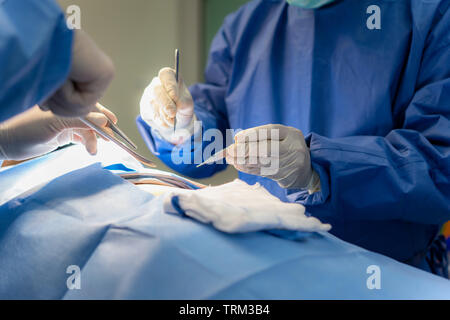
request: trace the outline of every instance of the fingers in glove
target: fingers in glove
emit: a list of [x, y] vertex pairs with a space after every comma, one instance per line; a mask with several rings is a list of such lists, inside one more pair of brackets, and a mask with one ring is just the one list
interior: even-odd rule
[[99, 127], [103, 128], [107, 127], [108, 123], [108, 119], [106, 115], [102, 113], [96, 112], [90, 112], [85, 118], [88, 120], [92, 122]]
[[171, 118], [174, 118], [176, 114], [177, 110], [176, 103], [175, 105], [175, 100], [172, 99], [170, 95], [166, 90], [163, 85], [158, 85], [154, 87], [153, 96], [154, 94], [154, 99], [158, 101], [162, 107], [162, 109], [166, 115], [167, 115]]
[[243, 164], [247, 164], [263, 166], [269, 166], [273, 161], [280, 162], [280, 158], [287, 152], [282, 149], [280, 153], [280, 148], [283, 149], [283, 145], [278, 141], [267, 140], [260, 142], [251, 142], [243, 144], [241, 143], [236, 143], [232, 145], [226, 149], [227, 153], [227, 162], [229, 161], [233, 163]]
[[240, 172], [260, 176], [261, 174], [261, 167], [257, 166], [246, 165], [232, 164], [235, 168], [237, 170]]
[[88, 153], [92, 155], [96, 155], [97, 151], [97, 137], [94, 131], [90, 130], [89, 130], [77, 129], [79, 130], [74, 130], [74, 141], [77, 142], [81, 142], [85, 147]]
[[279, 141], [271, 140], [262, 140], [264, 141], [250, 142], [247, 141], [243, 143], [237, 142], [229, 147], [227, 150], [227, 154], [231, 157], [238, 159], [261, 158], [278, 158], [283, 155], [287, 153], [286, 147]]
[[159, 113], [162, 119], [169, 127], [173, 127], [174, 123], [174, 119], [177, 113], [177, 108], [175, 104], [172, 99], [168, 95], [168, 94], [162, 86], [157, 86], [159, 87], [155, 87], [154, 95], [157, 102], [158, 103]]
[[180, 74], [180, 78], [177, 83], [175, 76], [175, 70], [168, 68], [164, 68], [160, 70], [158, 78], [159, 78], [164, 89], [168, 96], [176, 105], [179, 112], [185, 117], [192, 117], [193, 113], [193, 101], [192, 96], [187, 87], [183, 81]]
[[270, 163], [266, 164], [260, 164], [262, 163], [254, 164], [250, 164], [246, 163], [242, 164], [236, 162], [232, 159], [227, 158], [227, 163], [234, 166], [238, 171], [250, 174], [266, 177], [271, 177], [275, 175], [279, 172], [279, 166], [276, 160], [274, 161], [270, 161]]
[[[249, 146], [250, 150], [246, 149], [240, 153], [238, 149], [237, 151], [239, 145], [234, 144], [227, 149], [226, 159], [227, 163], [232, 165], [239, 171], [247, 173], [271, 178], [279, 174], [283, 159], [276, 153], [272, 152], [261, 152], [261, 155], [256, 152], [252, 152], [251, 149], [256, 150], [259, 145], [256, 143], [249, 143], [254, 146]], [[279, 140], [275, 142], [279, 145]], [[243, 156], [239, 155], [243, 153]]]
[[117, 124], [118, 120], [116, 115], [110, 110], [107, 108], [103, 106], [99, 103], [96, 104], [98, 105], [96, 105], [99, 110], [100, 111], [104, 114], [105, 114], [107, 118], [115, 124]]
[[161, 106], [160, 111], [160, 116], [162, 121], [164, 122], [165, 126], [165, 127], [172, 128], [174, 127], [174, 122], [175, 116], [173, 116], [173, 117], [169, 115], [165, 112], [164, 107]]
[[[59, 127], [57, 130], [71, 129], [75, 129], [80, 132], [83, 130], [90, 131], [94, 132], [89, 126], [84, 123], [78, 118], [70, 118], [56, 117], [57, 122]], [[95, 112], [90, 112], [85, 118], [90, 121], [110, 135], [114, 136], [113, 132], [108, 126], [108, 118], [103, 113]], [[102, 140], [109, 141], [110, 140], [105, 137], [101, 136]]]
[[[55, 134], [57, 134], [66, 129], [89, 129], [91, 128], [84, 123], [77, 117], [62, 117], [56, 116], [50, 113], [48, 115], [51, 119], [51, 127]], [[96, 125], [100, 127], [105, 128], [108, 123], [108, 120], [104, 114], [96, 112], [92, 112], [85, 117]]]
[[154, 121], [158, 126], [159, 127], [164, 129], [173, 128], [174, 122], [174, 118], [170, 118], [164, 111], [164, 106], [160, 101], [156, 100], [155, 100], [151, 103], [155, 106], [154, 115]]
[[76, 89], [75, 85], [71, 80], [67, 80], [59, 90], [45, 103], [43, 109], [47, 108], [51, 110], [54, 114], [63, 117], [75, 117], [84, 116], [95, 109], [95, 103], [90, 104], [86, 102]]
[[149, 85], [146, 87], [140, 100], [140, 113], [144, 121], [151, 122], [153, 122], [155, 117], [155, 108], [157, 107], [154, 103], [154, 93], [153, 95], [154, 87], [160, 83], [160, 82], [159, 78], [155, 77], [154, 77]]
[[179, 100], [180, 95], [179, 92], [179, 85], [176, 80], [176, 77], [175, 70], [171, 68], [164, 68], [160, 70], [158, 77], [159, 78], [164, 89], [167, 93], [170, 99], [177, 104]]
[[264, 140], [278, 140], [280, 141], [285, 139], [288, 135], [291, 130], [295, 130], [300, 131], [294, 128], [289, 127], [277, 124], [268, 124], [270, 125], [265, 125], [244, 130], [236, 134], [235, 139], [236, 142], [245, 141], [254, 142]]
[[173, 127], [174, 119], [176, 112], [176, 106], [173, 100], [169, 96], [158, 77], [155, 77], [150, 84], [145, 90], [140, 103], [140, 109], [142, 118], [147, 122], [154, 124], [157, 128], [168, 129]]
[[[104, 131], [111, 136], [115, 136], [113, 130], [107, 125], [109, 124], [108, 119], [114, 121], [108, 117], [109, 118], [107, 118], [105, 114], [96, 112], [94, 112], [89, 114], [86, 117], [86, 119], [92, 122], [99, 127]], [[100, 134], [98, 134], [103, 140], [108, 141], [110, 140], [107, 137]], [[85, 125], [85, 129], [89, 130], [95, 133], [90, 127]]]
[[[115, 136], [113, 130], [109, 127], [108, 126], [108, 117], [112, 122], [112, 119], [111, 119], [104, 114], [102, 113], [94, 112], [89, 114], [86, 118], [101, 128], [108, 134], [111, 136]], [[101, 135], [100, 135], [103, 140], [108, 141], [109, 141], [109, 139]]]

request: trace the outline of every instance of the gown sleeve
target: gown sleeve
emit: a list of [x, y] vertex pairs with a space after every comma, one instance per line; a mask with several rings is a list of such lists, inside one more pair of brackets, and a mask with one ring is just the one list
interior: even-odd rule
[[65, 17], [61, 10], [54, 0], [0, 0], [0, 117], [0, 122], [24, 111], [36, 104], [40, 103], [58, 89], [67, 77], [70, 68], [72, 39], [72, 31], [67, 28]]

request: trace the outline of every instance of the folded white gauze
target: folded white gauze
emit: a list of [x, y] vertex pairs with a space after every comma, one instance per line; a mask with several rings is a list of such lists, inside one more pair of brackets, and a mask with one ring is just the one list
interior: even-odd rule
[[238, 233], [276, 229], [283, 229], [307, 232], [326, 231], [331, 230], [331, 225], [322, 223], [316, 217], [306, 217], [304, 205], [292, 203], [285, 203], [269, 193], [265, 188], [258, 184], [251, 186], [238, 179], [230, 183], [198, 190], [178, 190], [168, 193], [164, 200], [164, 209], [166, 213], [177, 214], [184, 214], [204, 223], [210, 223], [219, 230], [230, 233]]

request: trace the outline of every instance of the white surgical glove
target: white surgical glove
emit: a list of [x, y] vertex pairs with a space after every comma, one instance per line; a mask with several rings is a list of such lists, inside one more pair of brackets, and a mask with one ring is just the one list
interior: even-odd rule
[[[177, 83], [174, 70], [170, 68], [164, 68], [160, 70], [158, 77], [153, 78], [149, 86], [145, 89], [140, 102], [140, 110], [142, 119], [150, 126], [159, 133], [162, 138], [174, 144], [179, 144], [185, 141], [193, 135], [194, 131], [194, 103], [191, 94], [182, 79]], [[174, 134], [174, 121], [175, 115], [177, 120], [176, 131]]]
[[103, 95], [112, 80], [114, 76], [114, 67], [111, 60], [95, 43], [88, 35], [81, 30], [75, 30], [72, 52], [72, 61], [70, 73], [64, 84], [40, 107], [44, 110], [50, 110], [56, 115], [69, 117], [82, 116], [94, 110], [95, 105]]
[[235, 143], [228, 148], [226, 157], [227, 163], [234, 165], [237, 170], [250, 174], [266, 177], [276, 181], [282, 188], [289, 189], [307, 189], [311, 192], [319, 191], [320, 187], [320, 180], [316, 172], [312, 169], [310, 157], [310, 151], [306, 144], [304, 137], [301, 131], [295, 128], [281, 125], [275, 125], [271, 124], [245, 130], [236, 134], [235, 139]]
[[[164, 199], [164, 212], [174, 214], [182, 213], [203, 223], [209, 223], [219, 230], [230, 233], [238, 233], [278, 229], [301, 231], [306, 232], [327, 231], [331, 230], [331, 225], [322, 223], [318, 218], [305, 216], [305, 207], [295, 203], [286, 203], [272, 195], [264, 188], [258, 184], [251, 186], [240, 180], [235, 181], [219, 186], [192, 191], [178, 190], [168, 193]], [[173, 200], [177, 202], [173, 206]]]
[[[87, 151], [91, 154], [96, 154], [97, 150], [97, 138], [95, 132], [82, 123], [78, 118], [69, 118], [56, 116], [50, 111], [44, 112], [37, 106], [36, 106], [0, 124], [0, 160], [24, 160], [45, 154], [69, 143], [81, 143], [85, 145]], [[85, 117], [112, 134], [110, 129], [106, 127], [107, 123], [107, 119], [105, 115], [101, 113], [90, 113]], [[118, 121], [113, 113], [106, 109], [102, 110], [114, 122]]]

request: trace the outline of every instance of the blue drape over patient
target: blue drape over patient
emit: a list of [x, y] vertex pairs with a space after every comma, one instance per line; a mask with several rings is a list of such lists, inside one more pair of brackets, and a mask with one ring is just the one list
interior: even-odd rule
[[[163, 196], [155, 197], [95, 164], [75, 171], [65, 164], [77, 154], [83, 159], [84, 150], [75, 147], [15, 167], [0, 174], [0, 198], [11, 184], [7, 176], [28, 177], [51, 165], [71, 172], [54, 179], [34, 193], [23, 194], [0, 206], [0, 299], [232, 299], [450, 299], [450, 281], [400, 263], [386, 257], [344, 242], [329, 234], [307, 234], [296, 242], [262, 232], [230, 235], [188, 218], [164, 213], [162, 209]], [[381, 270], [380, 290], [370, 289], [372, 273], [369, 268], [376, 266]], [[70, 286], [75, 275], [73, 268], [78, 268], [79, 290]]]
[[[313, 167], [320, 175], [322, 190], [312, 195], [300, 190], [283, 190], [272, 180], [240, 173], [240, 178], [249, 183], [259, 182], [282, 200], [303, 203], [309, 213], [333, 225], [332, 233], [350, 242], [418, 266], [422, 263], [426, 251], [441, 224], [450, 218], [450, 1], [377, 1], [343, 0], [317, 10], [305, 10], [289, 5], [284, 1], [255, 0], [226, 18], [212, 45], [204, 82], [190, 87], [195, 103], [195, 114], [203, 123], [203, 128], [244, 129], [271, 123], [279, 123], [303, 130], [310, 147]], [[207, 177], [223, 169], [224, 165], [205, 166], [198, 169], [193, 165], [173, 165], [170, 156], [173, 146], [159, 138], [142, 119], [138, 118], [138, 126], [149, 146], [167, 164], [180, 172], [195, 178]], [[371, 16], [366, 9], [375, 3], [380, 9], [380, 29], [368, 28], [367, 21]]]

